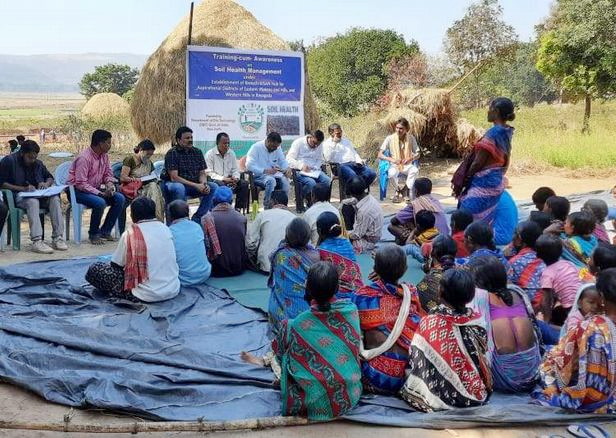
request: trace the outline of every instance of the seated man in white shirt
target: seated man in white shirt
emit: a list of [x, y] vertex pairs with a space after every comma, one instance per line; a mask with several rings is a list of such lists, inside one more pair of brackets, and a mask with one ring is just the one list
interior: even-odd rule
[[297, 183], [301, 185], [303, 197], [308, 199], [308, 205], [311, 205], [310, 197], [313, 189], [317, 183], [331, 185], [331, 180], [322, 170], [322, 166], [324, 162], [322, 143], [324, 139], [323, 131], [317, 130], [307, 135], [300, 137], [293, 142], [287, 154], [287, 162], [292, 169], [298, 170], [296, 177]]
[[210, 171], [209, 175], [213, 182], [221, 186], [226, 186], [231, 188], [236, 196], [235, 207], [236, 210], [247, 208], [249, 191], [248, 182], [240, 179], [240, 173], [237, 159], [235, 153], [230, 147], [230, 139], [228, 133], [222, 132], [217, 134], [216, 141], [216, 147], [209, 150], [205, 155], [205, 159], [207, 167]]
[[251, 261], [255, 262], [256, 266], [260, 272], [269, 272], [271, 267], [270, 258], [271, 253], [276, 249], [284, 238], [287, 225], [296, 217], [287, 207], [288, 201], [288, 197], [286, 193], [280, 190], [275, 190], [272, 195], [272, 208], [258, 214], [254, 221], [248, 223], [246, 238], [246, 250]]
[[265, 189], [264, 202], [265, 209], [271, 208], [271, 196], [274, 190], [278, 189], [288, 193], [289, 189], [289, 182], [288, 178], [292, 175], [281, 147], [282, 139], [279, 133], [275, 132], [270, 132], [266, 139], [253, 144], [248, 151], [246, 162], [246, 168], [254, 174], [254, 181], [256, 185]]
[[133, 223], [122, 235], [110, 263], [96, 262], [90, 266], [85, 278], [90, 284], [103, 293], [115, 297], [133, 301], [156, 302], [173, 298], [179, 293], [180, 287], [179, 272], [172, 233], [166, 225], [156, 219], [156, 205], [151, 199], [144, 197], [138, 197], [130, 205], [131, 216]]
[[342, 179], [345, 185], [355, 176], [359, 176], [364, 180], [366, 187], [370, 186], [376, 177], [376, 172], [367, 166], [356, 151], [351, 141], [347, 138], [343, 136], [342, 128], [339, 124], [335, 123], [328, 127], [330, 138], [325, 141], [323, 145], [324, 158], [327, 162], [339, 164], [338, 177]]
[[330, 187], [328, 184], [316, 184], [313, 188], [311, 193], [312, 201], [312, 205], [303, 215], [304, 220], [308, 223], [311, 229], [311, 241], [316, 246], [319, 236], [317, 228], [317, 220], [322, 213], [327, 212], [333, 212], [340, 220], [340, 214], [337, 208], [332, 205], [329, 201]]

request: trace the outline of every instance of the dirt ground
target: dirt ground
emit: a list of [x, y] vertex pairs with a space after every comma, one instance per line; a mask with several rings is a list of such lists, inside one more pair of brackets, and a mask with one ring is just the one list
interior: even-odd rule
[[[379, 427], [345, 422], [335, 422], [326, 424], [280, 428], [250, 432], [252, 437], [313, 436], [328, 436], [362, 438], [377, 435], [395, 437], [409, 436], [434, 437], [467, 437], [472, 438], [495, 437], [533, 437], [553, 435], [568, 436], [565, 427], [519, 428], [483, 428], [468, 430], [453, 430], [437, 431], [421, 429], [414, 430], [398, 428]], [[62, 423], [65, 414], [69, 412], [68, 407], [50, 403], [33, 394], [8, 384], [0, 384], [0, 420], [16, 423]], [[509, 178], [511, 192], [516, 200], [528, 200], [536, 188], [543, 185], [551, 186], [558, 194], [567, 195], [592, 191], [610, 189], [616, 183], [614, 179], [582, 178], [573, 179], [557, 174], [546, 174], [529, 176], [513, 176]], [[17, 252], [7, 247], [0, 255], [0, 265], [8, 265], [13, 263], [81, 257], [111, 253], [115, 246], [112, 242], [101, 246], [93, 246], [87, 243], [87, 225], [90, 219], [86, 215], [82, 232], [85, 241], [79, 246], [69, 241], [69, 252], [56, 252], [51, 255], [37, 255], [28, 250], [29, 245], [27, 221], [22, 223], [22, 250]], [[450, 197], [449, 182], [455, 163], [440, 162], [422, 167], [422, 174], [431, 177], [434, 183], [434, 191], [446, 205], [455, 205], [455, 200]], [[139, 419], [114, 415], [103, 411], [91, 410], [74, 410], [71, 421], [75, 424], [132, 424]], [[0, 437], [45, 437], [66, 436], [64, 432], [51, 432], [24, 430], [0, 429]], [[165, 433], [139, 433], [148, 436], [202, 436], [202, 433], [190, 432], [169, 432]], [[211, 432], [207, 435], [228, 438], [244, 435], [247, 431]], [[382, 205], [385, 213], [392, 213], [402, 208], [402, 204], [394, 204], [386, 200]], [[611, 433], [616, 434], [616, 424], [612, 423], [606, 427]], [[47, 235], [51, 234], [49, 220], [46, 221]], [[70, 436], [92, 436], [84, 433], [75, 433]], [[116, 436], [117, 434], [97, 434], [97, 436]], [[376, 194], [378, 189], [375, 185], [371, 193]], [[332, 193], [338, 193], [336, 187]]]

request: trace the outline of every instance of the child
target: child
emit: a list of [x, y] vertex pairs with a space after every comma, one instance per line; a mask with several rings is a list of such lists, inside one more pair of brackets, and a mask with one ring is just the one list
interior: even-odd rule
[[594, 216], [590, 212], [584, 211], [569, 214], [564, 226], [564, 235], [560, 235], [563, 240], [563, 251], [562, 258], [570, 261], [576, 265], [579, 269], [587, 268], [590, 258], [598, 243], [597, 238], [592, 234], [596, 224]]
[[388, 227], [388, 231], [396, 238], [396, 243], [403, 246], [415, 225], [415, 215], [422, 210], [427, 210], [435, 214], [436, 226], [440, 234], [449, 234], [449, 229], [443, 207], [439, 201], [431, 194], [432, 188], [432, 183], [430, 179], [426, 178], [419, 178], [414, 182], [413, 189], [413, 200], [405, 208], [401, 209], [391, 221], [391, 225]]
[[589, 283], [594, 283], [596, 275], [603, 270], [616, 267], [616, 247], [607, 243], [599, 242], [597, 247], [590, 258], [588, 265], [588, 269], [584, 269], [580, 271], [580, 278], [582, 282]]
[[468, 257], [469, 254], [464, 243], [464, 232], [469, 225], [473, 222], [473, 215], [465, 209], [458, 209], [452, 213], [450, 222], [452, 231], [452, 238], [456, 243], [458, 250], [456, 256], [458, 258]]
[[567, 198], [557, 196], [553, 196], [548, 198], [545, 204], [543, 211], [551, 215], [551, 226], [543, 231], [547, 233], [561, 233], [564, 227], [564, 223], [570, 211], [570, 203]]
[[543, 231], [550, 226], [552, 219], [551, 215], [542, 211], [531, 211], [530, 215], [529, 220], [538, 224], [543, 233]]
[[574, 307], [571, 310], [561, 330], [561, 337], [563, 337], [569, 330], [574, 328], [585, 319], [596, 314], [600, 313], [603, 307], [603, 301], [601, 296], [597, 290], [594, 284], [586, 284], [581, 286], [576, 295]]
[[421, 250], [423, 245], [430, 242], [440, 234], [435, 227], [435, 216], [432, 212], [425, 210], [420, 210], [415, 216], [415, 220], [416, 226], [407, 239], [407, 243], [404, 247], [405, 253], [411, 256], [421, 263], [425, 260]]
[[516, 251], [516, 255], [509, 260], [509, 268], [507, 272], [508, 281], [518, 286], [524, 290], [531, 301], [534, 297], [539, 289], [541, 276], [546, 266], [544, 262], [537, 256], [535, 249], [536, 241], [542, 234], [541, 228], [535, 223], [531, 221], [527, 221], [519, 224], [515, 234], [512, 244]]
[[574, 264], [566, 260], [561, 260], [563, 245], [561, 239], [554, 235], [544, 234], [537, 239], [535, 247], [537, 256], [545, 262], [546, 266], [540, 278], [540, 289], [532, 301], [536, 314], [543, 313], [544, 321], [560, 326], [564, 323], [565, 319], [575, 302], [575, 296], [581, 284], [578, 270]]
[[537, 211], [541, 212], [545, 210], [544, 209], [547, 199], [553, 196], [557, 196], [554, 190], [548, 187], [541, 187], [535, 191], [532, 196], [532, 200], [536, 207]]
[[583, 206], [582, 210], [592, 213], [595, 219], [596, 223], [593, 234], [599, 241], [603, 242], [610, 243], [609, 236], [607, 231], [604, 225], [604, 223], [608, 215], [608, 206], [606, 202], [602, 200], [596, 199], [589, 199]]

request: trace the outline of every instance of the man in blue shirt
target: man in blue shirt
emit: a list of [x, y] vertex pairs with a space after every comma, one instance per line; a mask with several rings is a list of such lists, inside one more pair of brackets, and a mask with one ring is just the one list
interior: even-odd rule
[[182, 286], [194, 285], [203, 283], [209, 278], [211, 271], [211, 265], [207, 258], [203, 230], [201, 226], [193, 221], [189, 220], [189, 207], [186, 201], [182, 200], [175, 200], [169, 204], [168, 213], [170, 224], [170, 230], [173, 235], [176, 255], [176, 259], [179, 269], [179, 279]]
[[253, 144], [247, 154], [246, 165], [247, 169], [253, 173], [255, 184], [265, 189], [264, 200], [264, 208], [268, 210], [271, 206], [271, 195], [276, 188], [281, 190], [288, 194], [290, 184], [288, 179], [292, 174], [281, 147], [282, 140], [280, 134], [276, 132], [270, 132], [266, 139]]

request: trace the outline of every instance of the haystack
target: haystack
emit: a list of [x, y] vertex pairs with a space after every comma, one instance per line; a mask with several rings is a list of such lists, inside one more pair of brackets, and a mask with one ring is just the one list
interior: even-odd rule
[[467, 120], [463, 118], [461, 118], [456, 121], [456, 129], [458, 141], [458, 148], [456, 152], [461, 156], [465, 155], [467, 151], [469, 151], [476, 142], [482, 137], [484, 133], [482, 129], [479, 129], [474, 126]]
[[[177, 127], [185, 123], [185, 62], [189, 19], [188, 14], [149, 58], [142, 71], [131, 102], [131, 117], [133, 126], [140, 138], [148, 138], [159, 144], [169, 143]], [[205, 0], [195, 6], [193, 18], [192, 45], [198, 45], [234, 48], [276, 50], [290, 50], [288, 44], [256, 20], [254, 16], [232, 0]], [[305, 90], [305, 129], [317, 129], [319, 122], [316, 107], [307, 82]]]
[[438, 89], [405, 89], [390, 97], [391, 103], [384, 116], [367, 135], [363, 145], [364, 152], [369, 159], [375, 160], [378, 152], [378, 147], [386, 136], [394, 132], [394, 123], [400, 116], [408, 119], [411, 125], [411, 132], [417, 139], [423, 151], [429, 151], [440, 157], [459, 156], [481, 136], [481, 132], [475, 128], [467, 121], [458, 121], [458, 112], [448, 90]]
[[91, 97], [82, 108], [81, 113], [85, 116], [93, 120], [128, 119], [130, 115], [130, 105], [126, 100], [117, 94], [113, 93], [99, 93]]

